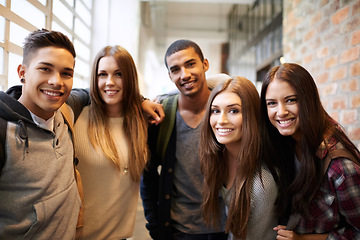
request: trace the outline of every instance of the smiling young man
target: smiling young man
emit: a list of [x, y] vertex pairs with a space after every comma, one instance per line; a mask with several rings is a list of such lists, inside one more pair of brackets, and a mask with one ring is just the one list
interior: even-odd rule
[[6, 147], [1, 151], [0, 186], [0, 239], [74, 239], [76, 227], [81, 203], [74, 174], [73, 157], [73, 147], [68, 125], [64, 123], [64, 118], [59, 109], [67, 99], [72, 89], [75, 60], [76, 54], [72, 43], [66, 36], [58, 32], [43, 29], [31, 32], [25, 40], [22, 64], [18, 68], [18, 75], [23, 86], [16, 86], [9, 89], [6, 93], [0, 91], [0, 117], [2, 129], [6, 134], [5, 144], [0, 145]]
[[[213, 229], [205, 224], [201, 207], [202, 198], [201, 193], [204, 178], [201, 173], [198, 152], [200, 137], [200, 128], [210, 91], [207, 85], [205, 74], [209, 67], [208, 60], [204, 58], [201, 50], [197, 44], [189, 40], [179, 40], [170, 45], [165, 55], [165, 64], [168, 70], [169, 77], [179, 90], [177, 98], [172, 98], [176, 106], [170, 114], [166, 115], [164, 122], [157, 126], [151, 126], [149, 130], [148, 142], [151, 153], [151, 159], [143, 174], [141, 185], [141, 195], [143, 202], [148, 229], [152, 238], [157, 240], [161, 239], [168, 240], [187, 239], [205, 240], [216, 239], [226, 239], [227, 235], [223, 232], [225, 216], [219, 220], [219, 229]], [[164, 131], [168, 133], [169, 141], [164, 145], [159, 142], [159, 136], [161, 139]], [[170, 128], [166, 119], [174, 119], [174, 124]], [[158, 166], [161, 166], [161, 174], [158, 173]]]

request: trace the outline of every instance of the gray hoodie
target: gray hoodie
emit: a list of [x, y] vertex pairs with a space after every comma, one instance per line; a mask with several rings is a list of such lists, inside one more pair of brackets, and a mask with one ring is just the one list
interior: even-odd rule
[[54, 131], [52, 132], [39, 127], [34, 123], [29, 112], [21, 103], [16, 100], [21, 94], [21, 85], [10, 89], [5, 93], [0, 91], [0, 118], [7, 120], [5, 148], [5, 163], [0, 176], [0, 239], [73, 239], [75, 235], [76, 225], [81, 202], [74, 177], [73, 160], [73, 146], [68, 128], [60, 111], [55, 112], [54, 123]]

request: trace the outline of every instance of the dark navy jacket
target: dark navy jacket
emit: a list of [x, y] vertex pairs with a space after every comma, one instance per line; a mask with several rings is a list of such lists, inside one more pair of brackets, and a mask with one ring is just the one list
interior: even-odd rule
[[[176, 139], [176, 124], [175, 122], [170, 139], [168, 143], [165, 155], [166, 160], [162, 161], [157, 150], [157, 138], [160, 125], [156, 126], [154, 125], [149, 127], [148, 142], [151, 154], [150, 160], [142, 175], [140, 187], [144, 210], [146, 219], [148, 222], [146, 226], [152, 238], [158, 240], [169, 240], [172, 238], [171, 233], [171, 203], [173, 184], [173, 177], [175, 161]], [[160, 175], [157, 168], [161, 166]]]

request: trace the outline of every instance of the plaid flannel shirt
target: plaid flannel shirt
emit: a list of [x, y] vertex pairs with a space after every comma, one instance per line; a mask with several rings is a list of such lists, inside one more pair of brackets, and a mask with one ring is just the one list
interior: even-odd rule
[[302, 216], [294, 231], [300, 234], [313, 233], [329, 233], [328, 240], [337, 239], [360, 239], [360, 167], [349, 159], [343, 158], [338, 158], [331, 161], [330, 165], [321, 185], [310, 205], [310, 217], [304, 218]]

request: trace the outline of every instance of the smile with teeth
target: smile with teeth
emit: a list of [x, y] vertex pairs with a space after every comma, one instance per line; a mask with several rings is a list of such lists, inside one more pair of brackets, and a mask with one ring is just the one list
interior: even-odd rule
[[188, 87], [190, 87], [194, 85], [194, 81], [190, 81], [192, 82], [187, 82], [183, 83], [183, 86]]
[[105, 94], [106, 93], [110, 95], [113, 95], [117, 93], [119, 91], [115, 90], [105, 90]]
[[60, 96], [63, 94], [59, 92], [55, 92], [44, 90], [43, 89], [43, 93], [45, 93], [45, 94], [53, 97]]
[[233, 130], [234, 129], [226, 128], [217, 128], [217, 131], [220, 133], [226, 134], [232, 132]]
[[285, 125], [290, 123], [295, 119], [288, 119], [286, 120], [278, 120], [279, 124], [281, 125]]

